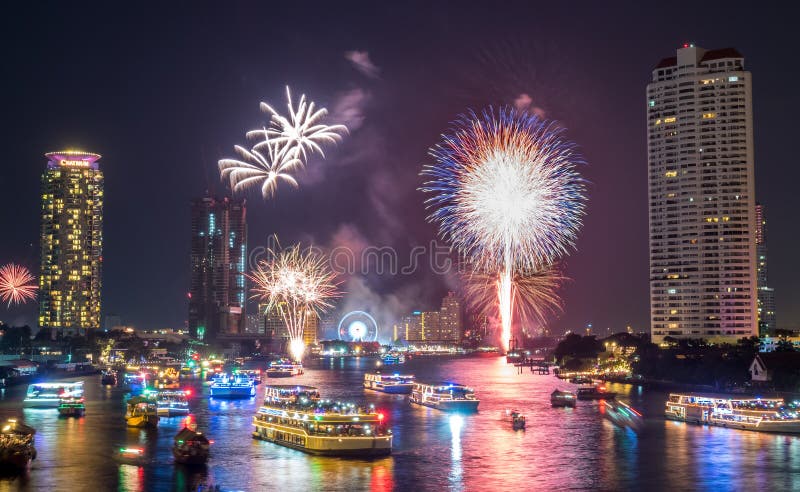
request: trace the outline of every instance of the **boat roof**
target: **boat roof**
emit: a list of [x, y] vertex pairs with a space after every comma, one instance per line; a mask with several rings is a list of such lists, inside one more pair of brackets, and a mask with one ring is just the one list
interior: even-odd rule
[[453, 382], [443, 381], [441, 382], [431, 383], [419, 382], [415, 383], [418, 385], [425, 386], [429, 386], [439, 388], [455, 388], [472, 389], [464, 385]]
[[48, 382], [34, 383], [29, 385], [29, 388], [35, 387], [44, 388], [68, 388], [79, 387], [83, 386], [83, 381], [79, 381], [77, 382]]
[[187, 427], [185, 427], [179, 431], [174, 438], [175, 441], [197, 441], [207, 443], [210, 441], [201, 433], [192, 430]]
[[776, 395], [769, 396], [765, 397], [759, 396], [742, 395], [728, 394], [700, 393], [670, 393], [669, 397], [680, 396], [718, 400], [747, 401], [777, 401], [775, 400], [785, 401], [785, 399]]
[[267, 389], [272, 388], [282, 392], [290, 392], [311, 391], [315, 391], [319, 388], [313, 386], [297, 385], [273, 385], [271, 384], [266, 386]]

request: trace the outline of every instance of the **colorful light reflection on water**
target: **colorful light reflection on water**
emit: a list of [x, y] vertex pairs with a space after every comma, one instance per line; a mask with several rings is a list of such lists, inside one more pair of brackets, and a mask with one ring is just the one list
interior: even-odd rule
[[[618, 428], [601, 417], [596, 402], [580, 402], [575, 409], [552, 409], [548, 400], [552, 389], [572, 386], [551, 376], [519, 374], [501, 358], [415, 359], [400, 368], [415, 373], [420, 380], [452, 379], [475, 388], [481, 401], [479, 414], [454, 416], [424, 407], [412, 406], [401, 396], [364, 392], [361, 385], [364, 371], [375, 368], [374, 359], [320, 360], [292, 383], [317, 385], [325, 395], [343, 399], [369, 401], [386, 414], [395, 436], [393, 456], [371, 461], [315, 457], [251, 438], [251, 420], [260, 400], [208, 400], [207, 388], [195, 381], [191, 404], [199, 427], [213, 439], [211, 464], [200, 471], [172, 464], [171, 441], [181, 424], [181, 416], [162, 420], [157, 432], [127, 429], [122, 418], [124, 391], [100, 387], [98, 378], [86, 378], [87, 414], [83, 419], [58, 419], [55, 410], [20, 409], [24, 388], [12, 388], [1, 394], [0, 413], [4, 418], [15, 414], [37, 429], [36, 444], [39, 454], [27, 478], [0, 480], [0, 490], [86, 490], [197, 490], [200, 485], [219, 485], [222, 490], [469, 490], [502, 489], [530, 490], [551, 489], [726, 489], [800, 488], [800, 439], [664, 421], [661, 417], [665, 394], [615, 384], [608, 387], [649, 417], [642, 435]], [[147, 452], [152, 462], [144, 467], [116, 464], [111, 453], [121, 446], [138, 446]], [[516, 431], [501, 417], [509, 407], [518, 409], [528, 416], [527, 431]]]

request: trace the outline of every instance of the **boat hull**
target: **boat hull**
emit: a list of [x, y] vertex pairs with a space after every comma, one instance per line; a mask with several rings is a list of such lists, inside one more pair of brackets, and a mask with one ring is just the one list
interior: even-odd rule
[[158, 424], [158, 416], [135, 416], [133, 417], [127, 417], [126, 422], [128, 427], [137, 428], [156, 428]]
[[345, 457], [377, 457], [391, 455], [392, 436], [356, 437], [344, 437], [302, 436], [302, 444], [278, 438], [281, 434], [286, 435], [287, 433], [280, 433], [274, 428], [258, 423], [252, 437], [313, 455]]
[[28, 408], [58, 408], [60, 404], [60, 398], [50, 399], [28, 399], [26, 398], [23, 402], [23, 407]]
[[364, 383], [365, 389], [381, 392], [389, 394], [410, 394], [413, 389], [414, 384], [401, 384], [384, 386], [382, 385], [376, 385], [368, 383]]
[[160, 408], [157, 410], [157, 414], [164, 417], [183, 416], [189, 415], [190, 412], [188, 408]]
[[792, 422], [770, 421], [761, 422], [757, 425], [755, 424], [724, 420], [720, 419], [703, 420], [697, 419], [687, 419], [676, 416], [672, 414], [665, 414], [665, 419], [695, 425], [706, 425], [739, 430], [780, 434], [800, 434], [800, 422]]
[[479, 400], [442, 400], [437, 402], [433, 401], [420, 401], [412, 398], [411, 403], [436, 409], [447, 412], [476, 413], [478, 410]]
[[255, 396], [255, 387], [245, 388], [216, 388], [212, 387], [210, 390], [211, 397], [216, 398], [234, 399], [245, 398], [250, 398]]
[[209, 452], [195, 454], [193, 455], [184, 453], [175, 449], [173, 449], [174, 462], [185, 465], [193, 465], [197, 466], [206, 464], [209, 458]]

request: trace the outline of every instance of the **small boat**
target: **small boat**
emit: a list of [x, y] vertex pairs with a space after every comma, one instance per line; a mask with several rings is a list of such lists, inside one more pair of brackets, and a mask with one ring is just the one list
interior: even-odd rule
[[591, 384], [593, 382], [591, 378], [584, 376], [576, 376], [568, 380], [570, 383], [578, 385]]
[[101, 379], [101, 385], [108, 385], [113, 386], [117, 384], [117, 375], [116, 371], [111, 370], [107, 370], [102, 372]]
[[35, 433], [35, 429], [19, 422], [15, 419], [9, 419], [5, 421], [0, 429], [0, 470], [15, 472], [19, 472], [27, 470], [32, 460], [36, 458], [37, 453], [33, 443], [33, 437]]
[[301, 363], [297, 363], [284, 360], [280, 360], [271, 362], [266, 372], [267, 378], [285, 378], [303, 374], [303, 367]]
[[552, 407], [575, 407], [577, 399], [575, 393], [567, 391], [563, 391], [556, 389], [551, 394], [551, 403]]
[[514, 430], [524, 430], [526, 426], [526, 417], [518, 410], [505, 410], [504, 416], [504, 420], [511, 423]]
[[242, 375], [236, 375], [230, 378], [227, 374], [214, 379], [210, 389], [210, 396], [216, 398], [249, 398], [255, 396], [255, 382], [249, 377]]
[[253, 380], [255, 385], [258, 385], [262, 383], [262, 371], [259, 369], [244, 369], [238, 371], [238, 373], [249, 378]]
[[578, 400], [613, 399], [616, 397], [616, 393], [612, 392], [608, 392], [604, 386], [598, 385], [596, 386], [582, 387], [577, 389], [576, 395]]
[[209, 450], [211, 442], [201, 433], [196, 431], [196, 427], [191, 420], [187, 418], [182, 429], [175, 435], [172, 451], [176, 463], [191, 465], [201, 465], [207, 463], [209, 456]]
[[429, 407], [445, 411], [466, 412], [477, 412], [478, 407], [480, 400], [476, 398], [472, 389], [456, 383], [444, 382], [445, 383], [433, 384], [415, 383], [409, 399], [411, 403]]
[[136, 466], [142, 466], [148, 463], [146, 455], [143, 449], [137, 448], [129, 448], [125, 447], [117, 450], [114, 455], [115, 461], [124, 464]]
[[59, 416], [66, 417], [84, 417], [86, 408], [83, 397], [78, 398], [70, 397], [62, 398], [58, 408]]
[[608, 419], [619, 427], [630, 428], [637, 433], [641, 431], [643, 424], [643, 417], [640, 413], [628, 405], [622, 402], [611, 400], [602, 400], [601, 405], [601, 411], [604, 417]]
[[380, 357], [383, 365], [393, 365], [404, 364], [406, 360], [405, 355], [399, 352], [389, 352]]
[[130, 389], [131, 392], [140, 392], [145, 390], [147, 386], [147, 373], [143, 372], [128, 372], [123, 375], [123, 385]]
[[157, 405], [157, 415], [168, 417], [187, 415], [189, 414], [189, 408], [186, 391], [164, 390], [158, 392], [156, 397]]
[[146, 428], [144, 427], [156, 428], [159, 421], [159, 417], [157, 411], [157, 403], [153, 398], [145, 396], [136, 396], [128, 400], [127, 405], [127, 409], [125, 417], [128, 427]]
[[391, 394], [409, 394], [413, 390], [414, 384], [414, 375], [401, 375], [396, 373], [392, 375], [377, 373], [365, 373], [363, 382], [364, 388]]

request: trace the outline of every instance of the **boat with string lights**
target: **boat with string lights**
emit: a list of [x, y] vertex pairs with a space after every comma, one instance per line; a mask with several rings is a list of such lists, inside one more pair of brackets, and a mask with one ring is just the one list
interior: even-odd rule
[[26, 397], [23, 402], [23, 406], [29, 408], [58, 408], [64, 398], [83, 398], [83, 381], [77, 382], [49, 382], [37, 383], [29, 385], [27, 390]]
[[170, 417], [175, 416], [184, 416], [189, 414], [189, 406], [187, 396], [190, 390], [162, 390], [157, 392], [156, 401], [157, 399], [157, 414], [160, 416]]
[[302, 364], [298, 362], [293, 362], [286, 360], [272, 361], [266, 371], [266, 376], [269, 378], [286, 378], [301, 375], [304, 373]]
[[666, 402], [665, 418], [689, 423], [711, 425], [730, 428], [763, 432], [794, 434], [800, 434], [800, 403], [796, 402], [787, 403], [783, 398], [737, 397], [725, 395], [670, 394]]
[[375, 410], [373, 406], [361, 407], [354, 404], [321, 399], [317, 388], [309, 386], [283, 385], [266, 386], [264, 402], [255, 416], [253, 437], [314, 455], [372, 457], [390, 455], [393, 435], [387, 426], [384, 414]]
[[249, 398], [255, 396], [256, 391], [254, 380], [247, 376], [238, 374], [231, 376], [225, 374], [215, 377], [210, 388], [210, 396], [214, 398], [225, 398], [229, 399], [240, 398]]
[[414, 375], [402, 375], [397, 373], [393, 374], [384, 374], [377, 372], [375, 373], [365, 373], [363, 385], [367, 389], [378, 391], [390, 394], [409, 394], [413, 390], [414, 384]]
[[412, 391], [409, 400], [411, 403], [446, 411], [469, 413], [477, 411], [480, 400], [475, 397], [473, 389], [457, 383], [447, 382], [436, 384], [429, 384], [416, 382]]

